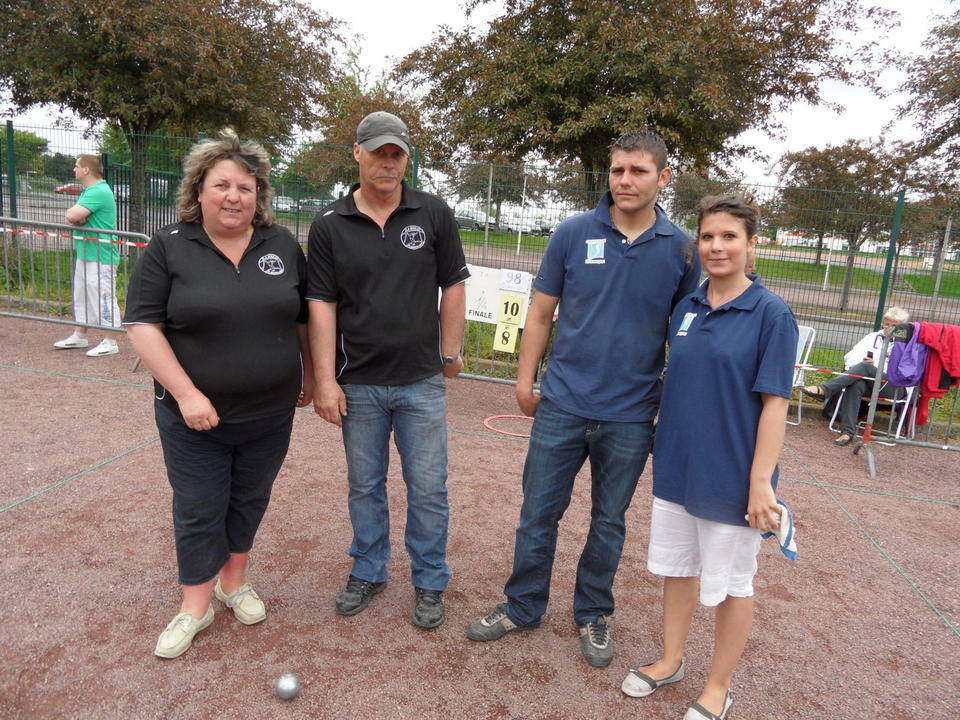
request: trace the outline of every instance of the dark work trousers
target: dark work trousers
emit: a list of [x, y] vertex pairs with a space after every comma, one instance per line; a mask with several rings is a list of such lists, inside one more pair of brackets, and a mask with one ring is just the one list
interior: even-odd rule
[[[847, 369], [846, 373], [872, 378], [867, 380], [846, 375], [839, 375], [820, 386], [827, 395], [826, 403], [830, 403], [833, 396], [839, 394], [843, 389], [847, 389], [840, 401], [839, 415], [841, 432], [855, 437], [860, 414], [861, 401], [871, 396], [877, 369], [873, 363], [862, 362], [854, 365]], [[895, 387], [883, 382], [880, 392], [880, 397], [892, 400], [902, 394], [902, 389]], [[885, 373], [882, 380], [886, 380]]]
[[245, 553], [252, 548], [255, 535], [267, 508], [273, 484], [288, 450], [294, 414], [293, 408], [281, 415], [241, 423], [223, 423], [210, 430], [198, 431], [188, 428], [180, 413], [158, 402], [154, 406], [169, 481], [173, 490], [173, 514], [180, 583], [186, 585], [202, 584], [215, 577], [228, 560], [231, 553]]

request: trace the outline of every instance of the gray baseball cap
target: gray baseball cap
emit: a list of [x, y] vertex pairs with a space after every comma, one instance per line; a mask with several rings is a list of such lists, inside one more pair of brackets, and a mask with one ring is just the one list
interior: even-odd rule
[[371, 152], [386, 144], [394, 144], [400, 147], [409, 155], [409, 131], [404, 122], [397, 116], [384, 111], [376, 111], [366, 116], [359, 124], [357, 130], [357, 142], [366, 150]]

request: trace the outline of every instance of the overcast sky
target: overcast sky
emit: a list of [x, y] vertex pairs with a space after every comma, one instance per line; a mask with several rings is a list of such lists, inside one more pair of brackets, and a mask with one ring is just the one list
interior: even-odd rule
[[[467, 23], [459, 0], [422, 0], [412, 3], [399, 3], [394, 0], [363, 0], [359, 2], [344, 2], [340, 0], [310, 0], [313, 6], [344, 21], [344, 35], [362, 35], [362, 58], [374, 76], [411, 51], [431, 41], [439, 27], [445, 24], [458, 29]], [[772, 140], [757, 132], [746, 133], [742, 140], [758, 147], [775, 161], [785, 152], [842, 143], [849, 138], [876, 138], [893, 118], [893, 108], [904, 99], [898, 96], [880, 100], [864, 89], [829, 83], [822, 90], [828, 100], [843, 104], [847, 109], [839, 114], [824, 108], [797, 105], [782, 119], [786, 129], [783, 140]], [[904, 52], [919, 52], [935, 15], [960, 12], [960, 4], [945, 0], [873, 0], [874, 4], [896, 10], [909, 6], [909, 12], [900, 15], [901, 26], [888, 41]], [[499, 2], [479, 8], [470, 23], [481, 28], [499, 12]], [[753, 163], [743, 167], [750, 182], [763, 182], [771, 178], [763, 163]], [[881, 74], [880, 82], [891, 90], [902, 82], [904, 76], [895, 68]], [[900, 122], [887, 137], [905, 139], [914, 138], [914, 132], [909, 123]], [[43, 112], [33, 112], [20, 121], [33, 125], [49, 125], [52, 119]]]

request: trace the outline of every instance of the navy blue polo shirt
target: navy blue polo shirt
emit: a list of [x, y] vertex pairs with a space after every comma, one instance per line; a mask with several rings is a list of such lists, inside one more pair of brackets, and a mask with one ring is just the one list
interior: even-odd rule
[[625, 422], [649, 421], [655, 417], [659, 400], [659, 378], [663, 368], [666, 333], [671, 311], [678, 301], [696, 288], [701, 273], [698, 254], [690, 254], [690, 236], [667, 218], [661, 207], [656, 207], [656, 223], [631, 244], [613, 223], [610, 216], [611, 194], [607, 192], [594, 210], [569, 218], [559, 225], [548, 246], [534, 285], [535, 290], [560, 298], [557, 330], [547, 370], [541, 384], [541, 394], [569, 413], [589, 419]]
[[[683, 505], [692, 516], [745, 527], [751, 472], [764, 393], [790, 398], [798, 338], [797, 324], [789, 305], [754, 277], [753, 285], [740, 296], [712, 311], [706, 297], [709, 281], [677, 305], [670, 324], [669, 339], [670, 353], [654, 447], [653, 490], [655, 497]], [[779, 475], [778, 467], [771, 478], [775, 489]]]
[[[236, 266], [214, 245], [199, 222], [182, 222], [157, 230], [135, 268], [128, 289], [124, 324], [164, 324], [164, 333], [176, 357], [196, 387], [208, 397], [223, 422], [244, 422], [278, 415], [294, 407], [303, 384], [303, 365], [297, 323], [306, 324], [306, 262], [302, 250], [290, 231], [281, 226], [255, 227], [250, 243]], [[156, 396], [177, 413], [180, 409], [174, 398], [155, 380]]]
[[316, 216], [309, 231], [307, 299], [337, 303], [336, 369], [338, 382], [377, 385], [401, 385], [415, 382], [442, 372], [438, 302], [438, 289], [458, 284], [469, 276], [453, 211], [438, 197], [403, 184], [401, 201], [382, 228], [357, 208], [353, 195], [359, 184]]

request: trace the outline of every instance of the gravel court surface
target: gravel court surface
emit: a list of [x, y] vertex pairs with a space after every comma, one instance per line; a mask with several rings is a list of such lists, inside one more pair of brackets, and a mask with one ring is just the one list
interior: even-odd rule
[[[629, 514], [630, 529], [616, 588], [618, 607], [613, 622], [617, 654], [608, 669], [590, 668], [581, 657], [570, 607], [576, 564], [589, 520], [589, 481], [583, 472], [561, 527], [550, 608], [541, 628], [484, 644], [463, 638], [465, 625], [500, 602], [512, 555], [525, 441], [489, 431], [482, 420], [516, 411], [510, 386], [459, 379], [449, 384], [451, 522], [449, 556], [454, 576], [447, 593], [447, 623], [434, 631], [423, 631], [410, 624], [413, 596], [403, 538], [405, 503], [398, 459], [393, 453], [390, 478], [393, 554], [390, 585], [360, 616], [335, 616], [333, 602], [349, 571], [345, 468], [339, 432], [306, 410], [297, 413], [291, 449], [257, 540], [250, 578], [269, 606], [266, 623], [245, 627], [215, 601], [216, 619], [182, 658], [166, 662], [151, 655], [157, 637], [179, 602], [167, 485], [152, 415], [150, 381], [146, 371], [130, 372], [135, 359], [124, 337], [119, 355], [101, 358], [51, 348], [66, 328], [3, 317], [0, 321], [0, 509], [2, 640], [0, 718], [472, 718], [545, 720], [549, 718], [680, 718], [706, 678], [712, 646], [712, 613], [700, 608], [690, 636], [687, 679], [638, 701], [618, 690], [626, 669], [652, 659], [659, 648], [660, 582], [644, 569], [650, 504], [649, 465]], [[781, 493], [797, 514], [800, 561], [791, 566], [768, 540], [762, 552], [755, 626], [736, 677], [731, 718], [951, 718], [960, 713], [960, 601], [957, 539], [960, 535], [960, 461], [955, 453], [905, 447], [876, 449], [879, 478], [869, 479], [865, 457], [831, 445], [834, 436], [812, 412], [804, 426], [787, 429]], [[272, 683], [283, 671], [297, 672], [304, 686], [299, 698], [285, 703], [273, 696]], [[505, 420], [496, 427], [523, 433], [525, 421]]]

